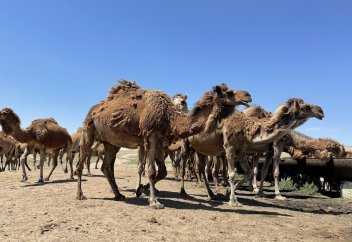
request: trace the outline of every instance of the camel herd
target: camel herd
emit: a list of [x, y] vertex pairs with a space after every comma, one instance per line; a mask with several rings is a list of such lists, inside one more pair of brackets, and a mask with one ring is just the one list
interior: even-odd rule
[[[134, 82], [122, 80], [111, 89], [106, 99], [95, 105], [89, 111], [81, 127], [72, 136], [52, 118], [35, 120], [25, 129], [21, 129], [19, 116], [11, 108], [5, 108], [0, 111], [0, 123], [3, 131], [0, 135], [1, 170], [22, 168], [22, 181], [28, 181], [26, 168], [30, 170], [27, 164], [27, 155], [39, 153], [40, 157], [38, 182], [48, 181], [58, 164], [58, 159], [63, 166], [63, 155], [66, 154], [66, 166], [62, 168], [67, 172], [67, 163], [70, 167], [70, 179], [74, 179], [74, 173], [78, 178], [77, 200], [86, 199], [82, 190], [82, 173], [85, 163], [90, 176], [90, 160], [92, 155], [98, 156], [95, 169], [100, 158], [102, 162], [101, 169], [110, 184], [115, 200], [124, 200], [125, 196], [121, 194], [117, 185], [114, 172], [116, 155], [121, 148], [138, 149], [138, 170], [136, 195], [140, 196], [143, 192], [149, 192], [149, 206], [159, 209], [165, 207], [157, 200], [155, 184], [166, 177], [165, 157], [169, 156], [172, 161], [176, 179], [181, 179], [181, 195], [187, 195], [184, 186], [185, 175], [194, 176], [205, 185], [210, 199], [217, 199], [209, 184], [210, 176], [214, 181], [216, 190], [221, 181], [219, 177], [220, 172], [224, 184], [230, 186], [229, 204], [236, 207], [241, 205], [237, 200], [235, 192], [245, 181], [251, 181], [254, 192], [263, 195], [263, 184], [271, 164], [273, 164], [273, 174], [275, 186], [275, 199], [281, 200], [285, 199], [279, 192], [279, 164], [282, 151], [291, 154], [293, 158], [314, 157], [327, 160], [348, 155], [342, 144], [330, 139], [313, 139], [293, 130], [302, 125], [310, 118], [323, 119], [324, 113], [321, 107], [293, 97], [282, 104], [272, 114], [257, 106], [249, 106], [252, 98], [248, 92], [229, 88], [226, 84], [217, 85], [210, 91], [202, 95], [190, 112], [187, 106], [187, 96], [179, 94], [172, 98], [160, 91], [142, 89]], [[46, 157], [50, 157], [53, 165], [48, 176], [43, 180], [43, 167]], [[259, 189], [257, 185], [258, 161], [261, 156], [266, 157], [262, 168]], [[237, 179], [239, 166], [245, 173], [244, 179]], [[75, 172], [73, 168], [73, 159], [77, 153], [79, 157]], [[144, 172], [149, 181], [146, 186], [141, 183]], [[248, 108], [241, 112], [235, 108], [240, 105], [244, 105]], [[2, 156], [7, 158], [4, 166]]]

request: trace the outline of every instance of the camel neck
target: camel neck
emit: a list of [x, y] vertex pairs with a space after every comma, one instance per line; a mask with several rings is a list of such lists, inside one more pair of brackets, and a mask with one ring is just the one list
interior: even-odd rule
[[24, 143], [28, 141], [29, 139], [29, 135], [27, 131], [26, 130], [22, 130], [19, 125], [14, 124], [10, 124], [6, 122], [1, 122], [3, 130], [6, 134], [10, 135], [18, 141], [22, 143]]

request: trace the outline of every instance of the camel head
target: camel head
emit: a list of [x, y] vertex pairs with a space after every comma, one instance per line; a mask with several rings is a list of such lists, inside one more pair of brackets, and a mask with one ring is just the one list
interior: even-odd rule
[[303, 99], [295, 98], [290, 98], [286, 103], [282, 105], [277, 109], [273, 115], [274, 122], [279, 124], [283, 128], [296, 128], [304, 123], [310, 118], [316, 118], [320, 120], [324, 119], [324, 113], [321, 107], [312, 104], [306, 103]]
[[187, 102], [186, 103], [187, 97], [187, 95], [177, 94], [172, 98], [172, 102], [174, 106], [175, 106], [178, 111], [184, 111], [184, 112], [188, 111]]
[[0, 123], [2, 126], [3, 131], [7, 134], [11, 134], [13, 131], [13, 126], [20, 126], [20, 120], [16, 113], [10, 108], [5, 108], [0, 111]]
[[321, 107], [319, 106], [307, 103], [302, 99], [294, 98], [290, 99], [288, 101], [292, 106], [292, 104], [296, 107], [297, 111], [296, 117], [303, 119], [314, 118], [321, 120], [324, 118], [324, 113]]
[[224, 106], [231, 106], [244, 105], [248, 107], [249, 107], [249, 103], [253, 101], [252, 100], [251, 96], [247, 91], [237, 90], [233, 90], [229, 88], [228, 88], [226, 84], [221, 84], [221, 85], [213, 87], [213, 90], [217, 97], [220, 98]]

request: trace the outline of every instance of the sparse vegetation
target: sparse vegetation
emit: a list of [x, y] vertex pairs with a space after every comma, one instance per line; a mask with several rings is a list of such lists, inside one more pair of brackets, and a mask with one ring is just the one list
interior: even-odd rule
[[307, 182], [305, 183], [301, 186], [299, 188], [299, 192], [300, 192], [307, 195], [313, 195], [317, 193], [319, 189], [318, 188], [314, 183], [309, 183]]
[[287, 191], [296, 191], [297, 189], [297, 187], [293, 180], [290, 178], [286, 178], [288, 179], [281, 179], [279, 183], [280, 190]]

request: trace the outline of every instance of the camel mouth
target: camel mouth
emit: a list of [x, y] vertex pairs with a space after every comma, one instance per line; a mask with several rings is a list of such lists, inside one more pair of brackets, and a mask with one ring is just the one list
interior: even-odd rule
[[248, 109], [250, 106], [249, 102], [252, 102], [250, 101], [240, 101], [240, 104], [246, 106]]

